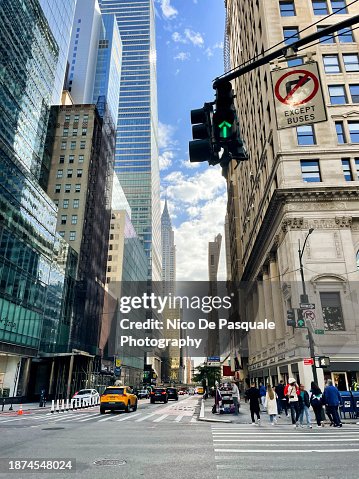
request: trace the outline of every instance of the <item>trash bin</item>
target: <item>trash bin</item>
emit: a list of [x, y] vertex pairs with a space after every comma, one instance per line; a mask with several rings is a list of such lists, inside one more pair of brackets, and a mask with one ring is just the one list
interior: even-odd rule
[[353, 402], [355, 417], [358, 418], [359, 416], [359, 391], [351, 391]]
[[[344, 418], [345, 420], [345, 415], [349, 413], [349, 418], [354, 418], [356, 414], [355, 408], [352, 395], [350, 391], [340, 391], [341, 401], [341, 403], [339, 407], [340, 409], [340, 416]], [[358, 396], [358, 404], [359, 402], [359, 394]]]

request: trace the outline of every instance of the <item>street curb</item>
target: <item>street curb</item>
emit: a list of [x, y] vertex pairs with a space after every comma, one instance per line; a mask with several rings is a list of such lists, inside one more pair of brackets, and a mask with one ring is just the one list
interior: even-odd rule
[[232, 423], [232, 421], [230, 420], [224, 420], [208, 418], [201, 418], [201, 417], [197, 419], [200, 421], [207, 422], [224, 423]]
[[200, 412], [198, 420], [199, 419], [203, 419], [204, 417], [205, 409], [204, 404], [204, 400], [202, 397]]

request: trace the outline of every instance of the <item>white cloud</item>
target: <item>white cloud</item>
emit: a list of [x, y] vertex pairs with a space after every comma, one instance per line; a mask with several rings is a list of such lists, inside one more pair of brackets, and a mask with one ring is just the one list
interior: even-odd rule
[[176, 60], [185, 61], [190, 59], [190, 53], [188, 52], [180, 52], [173, 58]]
[[186, 28], [183, 35], [177, 31], [172, 34], [172, 38], [174, 42], [179, 43], [187, 44], [191, 43], [195, 46], [202, 47], [204, 46], [204, 39], [201, 33]]
[[159, 122], [158, 125], [158, 145], [160, 149], [166, 149], [175, 145], [176, 141], [172, 138], [175, 132], [175, 127], [171, 125], [162, 123], [163, 122]]
[[161, 0], [161, 8], [163, 16], [167, 19], [171, 19], [175, 18], [178, 14], [178, 12], [176, 8], [172, 6], [170, 2], [172, 0]]
[[164, 151], [163, 153], [159, 155], [159, 161], [160, 169], [163, 170], [167, 169], [172, 165], [172, 161], [174, 157], [174, 155], [173, 151]]
[[224, 47], [223, 42], [216, 42], [212, 47], [208, 47], [205, 51], [205, 53], [209, 59], [211, 57], [214, 55], [214, 50], [218, 49], [223, 50]]
[[185, 37], [194, 45], [196, 46], [203, 47], [204, 43], [204, 41], [203, 37], [199, 32], [195, 32], [189, 29], [185, 29], [184, 34], [185, 32]]

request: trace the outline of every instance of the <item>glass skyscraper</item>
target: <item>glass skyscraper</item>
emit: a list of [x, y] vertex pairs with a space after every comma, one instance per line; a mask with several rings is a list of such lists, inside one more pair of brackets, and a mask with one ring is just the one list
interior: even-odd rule
[[161, 281], [161, 237], [160, 184], [158, 150], [157, 82], [156, 73], [155, 20], [153, 0], [100, 0], [100, 6], [103, 13], [116, 15], [123, 46], [123, 55], [115, 159], [115, 169], [130, 205], [132, 213], [132, 221], [137, 233], [143, 242], [148, 260], [148, 278], [157, 281]]
[[60, 104], [66, 70], [68, 54], [76, 2], [78, 0], [39, 0], [42, 9], [57, 43], [59, 48], [59, 54], [55, 74], [55, 84], [53, 90], [51, 104]]

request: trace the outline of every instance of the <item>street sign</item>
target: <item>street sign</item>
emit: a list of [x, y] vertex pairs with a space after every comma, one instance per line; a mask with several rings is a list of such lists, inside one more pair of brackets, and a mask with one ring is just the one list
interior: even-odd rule
[[216, 361], [209, 361], [208, 363], [207, 361], [207, 366], [210, 367], [220, 367], [221, 365], [221, 363]]
[[304, 361], [304, 365], [309, 366], [313, 365], [314, 363], [314, 359], [312, 358], [305, 358]]
[[300, 309], [315, 309], [315, 304], [313, 303], [300, 303]]
[[218, 356], [214, 356], [210, 357], [207, 357], [207, 362], [220, 362], [220, 357]]
[[315, 61], [300, 66], [284, 69], [278, 69], [271, 72], [278, 129], [283, 129], [321, 122], [327, 120], [326, 110], [319, 73], [318, 65]]
[[325, 334], [325, 330], [317, 329], [313, 332], [316, 334], [322, 335]]
[[309, 320], [314, 321], [315, 319], [315, 311], [311, 309], [306, 309], [308, 310], [302, 310], [302, 316], [304, 320]]

